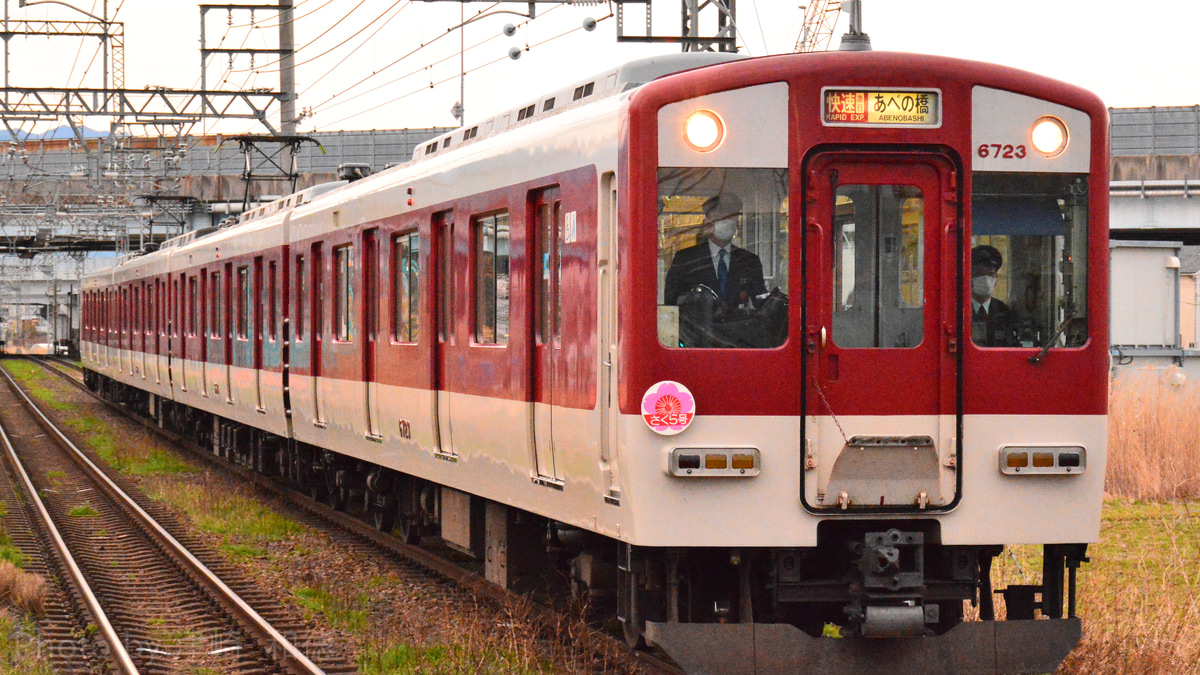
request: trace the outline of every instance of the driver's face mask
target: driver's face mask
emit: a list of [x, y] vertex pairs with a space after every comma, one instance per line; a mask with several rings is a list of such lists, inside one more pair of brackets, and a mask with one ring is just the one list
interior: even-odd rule
[[733, 218], [726, 218], [714, 222], [714, 228], [713, 232], [715, 237], [719, 240], [728, 242], [732, 240], [737, 231], [737, 221]]
[[978, 298], [983, 298], [990, 297], [994, 291], [997, 282], [997, 278], [991, 274], [972, 277], [972, 293]]

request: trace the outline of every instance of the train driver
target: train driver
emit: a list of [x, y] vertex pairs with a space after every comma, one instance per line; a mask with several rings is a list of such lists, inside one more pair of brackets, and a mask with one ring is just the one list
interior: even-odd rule
[[679, 296], [702, 284], [715, 291], [727, 308], [749, 307], [754, 300], [767, 293], [761, 260], [751, 251], [735, 246], [732, 242], [738, 231], [738, 221], [742, 211], [742, 200], [735, 193], [720, 193], [705, 201], [702, 207], [707, 241], [681, 250], [674, 255], [665, 280], [664, 303], [677, 306]]
[[997, 249], [988, 245], [979, 245], [972, 248], [971, 263], [972, 326], [972, 339], [978, 346], [995, 347], [1016, 346], [1016, 328], [1018, 324], [1016, 314], [1007, 304], [992, 296], [997, 282], [997, 275], [1003, 263], [1003, 257]]

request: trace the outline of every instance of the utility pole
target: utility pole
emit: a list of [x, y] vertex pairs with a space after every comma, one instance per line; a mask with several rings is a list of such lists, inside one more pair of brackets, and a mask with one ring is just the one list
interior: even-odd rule
[[[296, 114], [296, 100], [294, 42], [293, 0], [279, 0], [280, 19], [279, 23], [280, 67], [280, 92], [282, 96], [280, 103], [281, 119], [281, 133], [285, 136], [296, 136], [298, 127], [298, 120]], [[292, 146], [288, 145], [284, 150], [283, 165], [288, 172], [296, 174], [296, 160]]]

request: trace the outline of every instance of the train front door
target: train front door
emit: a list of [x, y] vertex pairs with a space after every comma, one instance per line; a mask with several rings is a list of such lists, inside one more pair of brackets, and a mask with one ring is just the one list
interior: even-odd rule
[[961, 249], [956, 176], [952, 162], [938, 154], [829, 152], [810, 158], [806, 165], [804, 258], [805, 288], [805, 445], [804, 502], [810, 509], [915, 511], [951, 507], [957, 494], [958, 428], [958, 374], [960, 330]]
[[532, 201], [534, 244], [533, 264], [534, 272], [534, 296], [533, 328], [534, 340], [532, 365], [533, 399], [531, 407], [533, 448], [537, 474], [540, 481], [557, 482], [559, 477], [556, 469], [553, 426], [556, 386], [562, 386], [559, 364], [562, 358], [560, 281], [561, 273], [562, 202], [559, 188], [549, 188], [536, 193]]

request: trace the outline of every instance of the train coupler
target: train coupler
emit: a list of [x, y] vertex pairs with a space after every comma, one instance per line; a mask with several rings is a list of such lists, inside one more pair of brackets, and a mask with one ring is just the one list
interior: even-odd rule
[[844, 608], [849, 620], [845, 634], [873, 638], [920, 637], [932, 633], [940, 618], [940, 608], [935, 604], [924, 604], [925, 581], [924, 564], [924, 532], [904, 532], [895, 528], [882, 532], [867, 532], [861, 541], [854, 542], [850, 548], [857, 558], [857, 570], [861, 578], [851, 585], [851, 602]]

